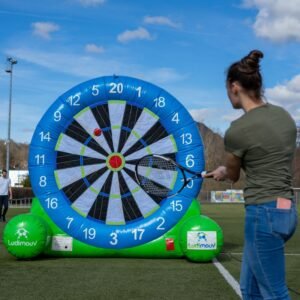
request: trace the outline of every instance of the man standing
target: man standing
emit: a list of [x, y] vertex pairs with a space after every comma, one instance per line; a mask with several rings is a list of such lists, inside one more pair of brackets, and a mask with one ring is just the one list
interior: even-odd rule
[[[5, 216], [8, 209], [8, 199], [12, 199], [12, 195], [11, 182], [10, 178], [7, 175], [7, 170], [3, 169], [2, 172], [2, 177], [0, 177], [0, 220], [2, 219], [4, 223], [6, 220]], [[2, 212], [2, 207], [4, 208]]]

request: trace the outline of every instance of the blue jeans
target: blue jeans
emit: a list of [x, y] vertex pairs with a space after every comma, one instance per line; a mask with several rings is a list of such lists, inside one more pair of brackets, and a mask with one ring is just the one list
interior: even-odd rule
[[286, 300], [290, 299], [287, 286], [285, 280], [285, 263], [284, 250], [285, 242], [294, 234], [297, 224], [297, 210], [293, 202], [291, 209], [276, 209], [276, 201], [271, 202], [258, 205], [246, 205], [245, 232], [245, 240], [241, 273], [240, 284], [241, 290], [244, 300], [257, 300], [261, 299], [268, 300], [275, 299]]
[[[5, 218], [6, 213], [8, 209], [8, 199], [9, 199], [8, 195], [0, 195], [0, 220], [3, 215]], [[3, 206], [3, 210], [2, 212], [2, 208]]]

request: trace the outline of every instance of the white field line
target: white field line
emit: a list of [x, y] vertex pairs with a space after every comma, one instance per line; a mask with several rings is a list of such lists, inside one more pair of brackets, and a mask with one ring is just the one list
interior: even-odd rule
[[213, 259], [213, 263], [218, 270], [227, 282], [233, 289], [240, 298], [242, 299], [242, 297], [239, 284], [235, 279], [221, 263], [215, 258]]
[[[236, 252], [224, 253], [226, 252], [222, 253], [221, 251], [221, 254], [228, 254], [237, 255], [241, 255], [244, 253], [240, 252]], [[285, 256], [300, 256], [300, 253], [285, 253]]]

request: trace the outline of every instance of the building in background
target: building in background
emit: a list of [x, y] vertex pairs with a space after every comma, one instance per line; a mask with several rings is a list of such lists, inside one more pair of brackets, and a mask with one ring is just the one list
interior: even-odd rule
[[211, 202], [220, 203], [244, 203], [244, 201], [243, 190], [235, 190], [229, 189], [231, 190], [221, 191], [211, 191]]
[[12, 187], [22, 187], [22, 184], [23, 182], [29, 174], [28, 170], [10, 170], [9, 173], [9, 178], [11, 179], [11, 183]]

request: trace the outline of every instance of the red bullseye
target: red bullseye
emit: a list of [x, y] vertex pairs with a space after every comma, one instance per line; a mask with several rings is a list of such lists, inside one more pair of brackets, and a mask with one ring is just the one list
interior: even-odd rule
[[99, 128], [95, 128], [94, 131], [94, 135], [96, 136], [100, 136], [102, 134], [102, 130]]
[[117, 169], [121, 167], [123, 162], [121, 157], [117, 155], [112, 155], [114, 156], [110, 157], [109, 161], [109, 165], [112, 167], [110, 168]]

